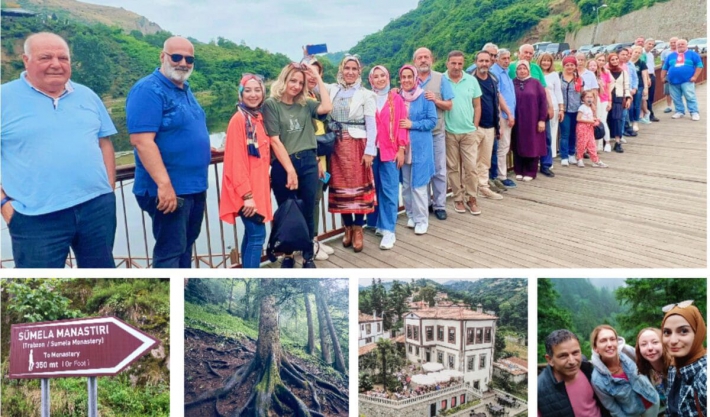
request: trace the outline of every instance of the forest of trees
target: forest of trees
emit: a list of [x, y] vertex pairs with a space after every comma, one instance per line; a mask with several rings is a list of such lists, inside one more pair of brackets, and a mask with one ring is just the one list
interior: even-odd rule
[[[328, 415], [347, 415], [348, 345], [348, 288], [345, 280], [325, 279], [266, 279], [233, 278], [229, 279], [188, 279], [185, 291], [186, 305], [186, 364], [197, 361], [197, 368], [186, 365], [186, 416], [221, 415], [250, 416], [285, 415], [311, 416]], [[242, 353], [245, 361], [234, 366], [222, 360], [202, 361], [204, 352], [187, 348], [195, 339], [205, 339], [196, 332], [200, 329], [214, 335], [228, 335], [240, 341], [237, 351]], [[194, 370], [206, 367], [213, 373], [209, 382]], [[226, 374], [218, 373], [213, 366], [221, 366], [227, 370]], [[220, 351], [220, 346], [207, 346], [206, 351]], [[203, 389], [211, 383], [213, 389]]]
[[605, 287], [593, 286], [588, 279], [554, 279], [538, 278], [538, 363], [545, 363], [544, 339], [552, 331], [563, 328], [569, 329], [579, 337], [583, 352], [587, 357], [591, 357], [589, 338], [592, 330], [599, 324], [611, 324], [629, 345], [634, 345], [639, 330], [646, 327], [659, 327], [663, 317], [662, 306], [691, 298], [704, 316], [707, 310], [706, 298], [707, 286], [705, 279], [673, 278], [626, 279], [625, 285], [613, 291]]

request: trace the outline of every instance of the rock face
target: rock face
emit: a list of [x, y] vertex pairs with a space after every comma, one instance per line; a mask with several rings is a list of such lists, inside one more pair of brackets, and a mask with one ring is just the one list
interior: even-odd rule
[[[652, 7], [638, 10], [623, 16], [600, 22], [596, 32], [595, 43], [609, 44], [620, 42], [632, 42], [639, 36], [649, 37], [666, 41], [673, 36], [689, 39], [706, 36], [707, 30], [707, 5], [705, 1], [671, 0], [667, 2], [657, 3]], [[569, 43], [573, 50], [583, 45], [592, 43], [595, 25], [589, 25], [579, 29], [576, 33], [568, 33], [565, 38], [565, 42]]]

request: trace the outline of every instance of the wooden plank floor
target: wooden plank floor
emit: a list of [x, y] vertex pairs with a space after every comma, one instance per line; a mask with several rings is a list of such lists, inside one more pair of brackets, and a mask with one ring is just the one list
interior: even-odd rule
[[397, 226], [397, 242], [393, 250], [379, 250], [379, 238], [370, 231], [365, 232], [365, 249], [358, 254], [341, 246], [339, 237], [327, 242], [337, 251], [326, 261], [318, 261], [318, 267], [345, 268], [445, 268], [518, 268], [522, 267], [555, 268], [705, 268], [707, 252], [707, 170], [706, 85], [698, 86], [697, 94], [701, 109], [701, 122], [692, 122], [688, 116], [675, 121], [662, 111], [666, 103], [656, 106], [656, 114], [661, 122], [641, 126], [639, 137], [628, 139], [624, 154], [602, 153], [601, 159], [611, 166], [607, 169], [592, 169], [590, 161], [585, 168], [560, 166], [559, 159], [554, 162], [555, 179], [541, 176], [529, 183], [518, 182], [518, 187], [503, 193], [505, 199], [496, 201], [479, 198], [480, 216], [454, 213], [451, 197], [447, 202], [448, 220], [440, 221], [431, 215], [428, 235], [418, 236], [406, 226], [406, 217], [400, 214]]

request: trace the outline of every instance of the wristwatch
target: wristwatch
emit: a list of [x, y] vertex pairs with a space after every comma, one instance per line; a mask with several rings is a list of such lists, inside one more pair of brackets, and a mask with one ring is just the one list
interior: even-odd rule
[[2, 198], [2, 200], [0, 200], [0, 207], [3, 207], [4, 205], [12, 200], [10, 197], [6, 196], [7, 197]]

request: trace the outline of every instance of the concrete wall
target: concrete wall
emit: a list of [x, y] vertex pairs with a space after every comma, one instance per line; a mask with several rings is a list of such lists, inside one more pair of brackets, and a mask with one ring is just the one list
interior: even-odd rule
[[[621, 17], [600, 22], [596, 35], [595, 43], [609, 44], [620, 42], [632, 42], [639, 36], [649, 37], [666, 41], [673, 36], [689, 39], [707, 36], [707, 2], [702, 0], [671, 0], [663, 3], [657, 3], [652, 7], [638, 10]], [[579, 29], [576, 33], [567, 33], [565, 40], [573, 50], [585, 44], [591, 44], [595, 25], [589, 25]]]

